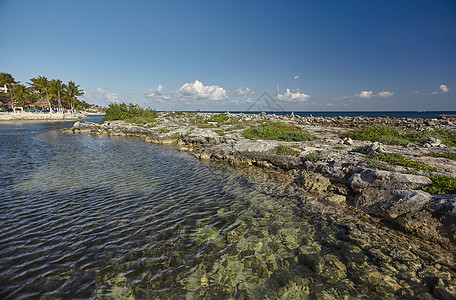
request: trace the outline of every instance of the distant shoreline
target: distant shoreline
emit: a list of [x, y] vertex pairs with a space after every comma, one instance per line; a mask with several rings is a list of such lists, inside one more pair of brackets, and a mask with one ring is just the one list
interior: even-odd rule
[[0, 113], [0, 122], [5, 122], [28, 121], [73, 121], [83, 119], [87, 117], [87, 114], [79, 113], [39, 113], [21, 112], [19, 113]]

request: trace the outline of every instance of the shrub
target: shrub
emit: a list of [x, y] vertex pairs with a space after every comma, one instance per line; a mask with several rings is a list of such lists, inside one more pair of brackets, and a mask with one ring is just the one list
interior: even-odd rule
[[243, 132], [243, 137], [251, 139], [255, 139], [274, 140], [291, 142], [296, 141], [310, 141], [316, 139], [314, 136], [298, 127], [291, 125], [279, 122], [271, 122], [252, 128], [248, 129]]
[[377, 159], [390, 163], [390, 164], [413, 168], [429, 172], [438, 172], [438, 169], [435, 168], [419, 162], [409, 160], [400, 154], [396, 153], [378, 153], [373, 155], [372, 156], [373, 159]]
[[423, 188], [423, 190], [433, 194], [456, 194], [456, 179], [451, 177], [446, 177], [442, 176], [442, 177], [429, 176], [433, 183]]
[[137, 119], [148, 120], [152, 120], [156, 118], [158, 114], [155, 110], [148, 108], [145, 109], [140, 107], [136, 104], [130, 103], [131, 104], [119, 103], [121, 104], [114, 103], [110, 103], [102, 122], [108, 121], [121, 120], [133, 120]]
[[277, 154], [284, 155], [298, 156], [300, 155], [300, 151], [298, 151], [285, 145], [280, 145], [276, 147], [275, 150]]

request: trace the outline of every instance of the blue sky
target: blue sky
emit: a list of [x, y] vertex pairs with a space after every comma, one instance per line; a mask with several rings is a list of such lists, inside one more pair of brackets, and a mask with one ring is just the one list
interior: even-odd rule
[[106, 106], [110, 102], [132, 102], [162, 110], [225, 110], [236, 111], [259, 107], [266, 91], [282, 109], [298, 111], [415, 110], [456, 110], [456, 1], [452, 0], [288, 1], [87, 1], [38, 1], [0, 0], [0, 28], [2, 28], [0, 52], [0, 72], [10, 73], [21, 83], [40, 75], [65, 81], [73, 80], [86, 91], [85, 101]]

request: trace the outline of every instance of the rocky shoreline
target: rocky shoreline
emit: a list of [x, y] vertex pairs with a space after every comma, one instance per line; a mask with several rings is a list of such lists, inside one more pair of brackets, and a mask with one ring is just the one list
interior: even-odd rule
[[82, 119], [88, 117], [82, 113], [40, 113], [18, 112], [15, 113], [4, 113], [0, 114], [0, 121], [44, 121], [51, 120], [49, 121], [58, 120], [77, 120]]
[[[432, 183], [430, 176], [456, 177], [456, 161], [448, 158], [427, 156], [433, 153], [456, 154], [456, 147], [447, 147], [439, 139], [429, 139], [419, 144], [410, 144], [405, 147], [386, 145], [379, 143], [341, 138], [340, 134], [354, 128], [375, 124], [382, 124], [403, 129], [425, 130], [438, 129], [456, 129], [453, 119], [444, 117], [437, 119], [369, 117], [308, 117], [259, 114], [224, 114], [224, 121], [217, 119], [218, 114], [202, 113], [171, 113], [159, 113], [156, 122], [135, 124], [122, 121], [112, 121], [101, 124], [76, 122], [71, 129], [62, 129], [63, 133], [88, 133], [94, 135], [127, 136], [139, 137], [150, 143], [177, 146], [183, 151], [191, 152], [200, 159], [226, 163], [236, 166], [253, 166], [274, 174], [274, 178], [285, 179], [297, 188], [317, 196], [332, 205], [349, 210], [398, 230], [412, 234], [426, 240], [438, 243], [453, 252], [456, 248], [456, 194], [433, 195], [421, 189]], [[273, 140], [255, 140], [244, 138], [241, 133], [247, 128], [256, 126], [266, 122], [282, 122], [292, 124], [314, 135], [317, 139], [305, 142], [285, 142]], [[409, 159], [433, 167], [436, 171], [424, 171], [372, 159], [371, 155], [376, 153], [398, 153]], [[277, 146], [286, 146], [295, 152], [291, 155], [277, 153]]]

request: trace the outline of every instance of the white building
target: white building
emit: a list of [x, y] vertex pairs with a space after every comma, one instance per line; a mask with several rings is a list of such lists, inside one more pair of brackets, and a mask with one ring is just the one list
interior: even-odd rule
[[8, 89], [6, 85], [2, 86], [4, 87], [0, 87], [0, 92], [2, 92], [7, 93], [8, 91]]

